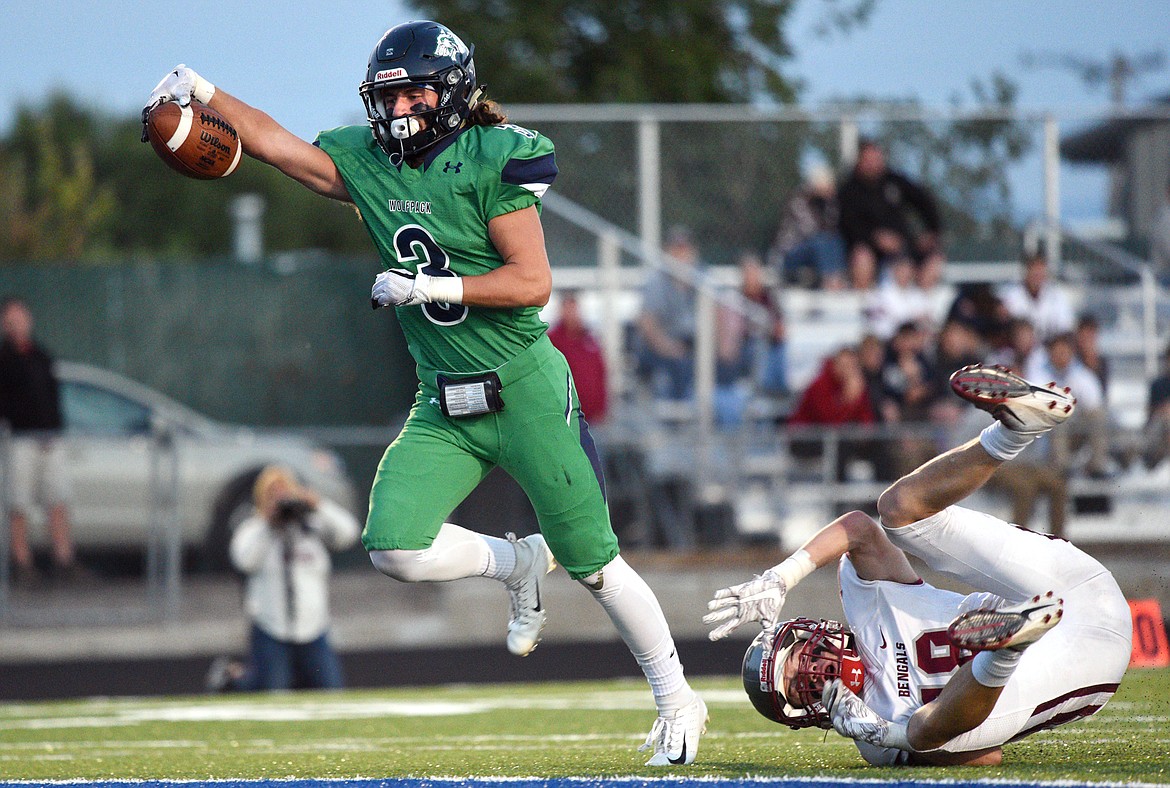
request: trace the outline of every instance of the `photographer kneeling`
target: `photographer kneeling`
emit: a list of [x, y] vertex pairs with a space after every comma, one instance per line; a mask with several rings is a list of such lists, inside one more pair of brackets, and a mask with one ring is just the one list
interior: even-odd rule
[[245, 607], [251, 621], [251, 663], [244, 669], [219, 659], [207, 679], [212, 690], [270, 690], [300, 688], [341, 688], [343, 681], [339, 659], [329, 642], [328, 584], [331, 567], [329, 552], [345, 549], [356, 542], [361, 528], [355, 518], [341, 506], [300, 485], [291, 470], [281, 466], [268, 466], [258, 475], [252, 491], [257, 511], [238, 526], [229, 545], [232, 564], [246, 576]]

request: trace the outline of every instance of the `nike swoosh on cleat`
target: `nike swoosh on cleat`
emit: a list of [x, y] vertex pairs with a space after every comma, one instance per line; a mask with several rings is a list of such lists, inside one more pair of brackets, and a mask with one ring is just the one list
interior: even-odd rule
[[668, 756], [668, 761], [674, 765], [682, 765], [686, 763], [687, 749], [687, 743], [684, 735], [682, 748], [680, 756], [676, 759]]
[[1046, 607], [1050, 606], [1050, 602], [1049, 604], [1036, 605], [1035, 607], [1029, 608], [1018, 613], [1027, 621], [1031, 614], [1036, 611], [1041, 610]]

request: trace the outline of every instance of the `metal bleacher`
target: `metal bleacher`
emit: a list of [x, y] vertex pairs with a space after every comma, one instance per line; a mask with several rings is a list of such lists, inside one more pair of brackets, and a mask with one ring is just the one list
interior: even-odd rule
[[[729, 429], [702, 430], [695, 422], [693, 404], [657, 402], [628, 370], [614, 420], [602, 434], [624, 464], [636, 457], [640, 493], [619, 485], [618, 494], [631, 494], [635, 539], [684, 549], [729, 539], [777, 541], [790, 548], [844, 509], [871, 506], [887, 483], [876, 479], [873, 469], [860, 466], [843, 482], [835, 477], [835, 452], [846, 433], [832, 429], [810, 429], [807, 436], [824, 444], [819, 459], [799, 459], [790, 452], [794, 430], [779, 425], [789, 403], [754, 397], [742, 425]], [[1101, 344], [1111, 363], [1109, 397], [1116, 455], [1121, 458], [1140, 442], [1148, 383], [1148, 348], [1141, 335], [1145, 298], [1139, 285], [1130, 283], [1092, 284], [1074, 275], [1063, 280], [1078, 311], [1091, 311], [1101, 319]], [[1146, 470], [1140, 462], [1120, 468], [1108, 479], [1070, 478], [1071, 512], [1068, 534], [1081, 541], [1133, 538], [1165, 540], [1158, 513], [1170, 505], [1170, 466]], [[788, 328], [790, 384], [798, 392], [812, 379], [824, 358], [843, 345], [856, 343], [864, 333], [863, 294], [786, 289], [779, 292]], [[1019, 275], [1015, 261], [952, 265], [939, 301], [947, 304], [961, 281], [1007, 281]], [[637, 314], [639, 277], [636, 269], [625, 269], [617, 310], [627, 322]], [[579, 294], [586, 316], [599, 317], [603, 293], [594, 289]], [[982, 492], [974, 505], [1007, 517], [1007, 501]], [[930, 427], [898, 426], [900, 435], [917, 429], [943, 447], [958, 438], [936, 434]], [[712, 271], [710, 278], [719, 286], [733, 289], [735, 270], [730, 268]], [[559, 282], [589, 282], [596, 273], [559, 271]], [[1105, 500], [1105, 506], [1078, 513], [1077, 500]], [[623, 473], [613, 461], [610, 476]], [[874, 436], [889, 439], [891, 432]], [[555, 297], [549, 313], [555, 315]]]

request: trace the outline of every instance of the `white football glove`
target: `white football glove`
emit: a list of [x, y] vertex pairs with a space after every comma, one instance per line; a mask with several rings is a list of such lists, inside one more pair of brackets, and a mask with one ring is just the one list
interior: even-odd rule
[[448, 305], [462, 303], [463, 293], [463, 278], [456, 276], [433, 276], [421, 273], [413, 274], [403, 269], [390, 269], [377, 275], [371, 293], [371, 306], [375, 309], [391, 306], [411, 306], [435, 302]]
[[371, 306], [375, 309], [392, 306], [411, 306], [429, 302], [425, 287], [420, 287], [421, 282], [432, 278], [424, 274], [413, 274], [403, 269], [390, 269], [377, 274], [371, 293]]
[[721, 639], [746, 622], [757, 621], [766, 629], [774, 625], [783, 606], [787, 590], [784, 580], [770, 568], [748, 582], [715, 591], [713, 600], [708, 602], [709, 613], [702, 618], [704, 624], [721, 624], [709, 632], [709, 639], [713, 641]]
[[822, 691], [821, 701], [830, 715], [833, 727], [842, 736], [856, 740], [863, 741], [878, 747], [898, 746], [903, 749], [909, 748], [904, 742], [896, 741], [897, 733], [890, 722], [881, 717], [875, 712], [859, 697], [842, 683], [840, 679], [832, 679], [826, 683]]
[[170, 101], [176, 101], [182, 106], [187, 106], [193, 98], [205, 104], [209, 102], [214, 94], [215, 87], [196, 72], [180, 63], [176, 68], [165, 76], [152, 91], [144, 110], [146, 112], [158, 105]]

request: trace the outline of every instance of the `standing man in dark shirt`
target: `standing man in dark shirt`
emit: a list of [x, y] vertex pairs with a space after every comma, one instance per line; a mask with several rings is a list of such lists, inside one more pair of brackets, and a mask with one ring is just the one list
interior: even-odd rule
[[[888, 168], [884, 151], [876, 141], [864, 140], [859, 146], [857, 163], [839, 191], [840, 228], [848, 249], [850, 277], [856, 289], [869, 289], [877, 279], [884, 262], [908, 255], [920, 265], [930, 258], [941, 254], [940, 236], [941, 220], [935, 200], [925, 188]], [[922, 227], [916, 231], [915, 223]]]
[[29, 586], [36, 580], [37, 574], [28, 538], [28, 516], [33, 505], [43, 505], [46, 511], [54, 573], [66, 577], [77, 572], [68, 514], [70, 491], [58, 437], [63, 425], [58, 384], [50, 355], [33, 339], [33, 319], [27, 304], [16, 298], [6, 298], [0, 305], [0, 327], [4, 336], [0, 348], [0, 421], [6, 422], [13, 435], [9, 460], [8, 509], [12, 556], [17, 583]]

